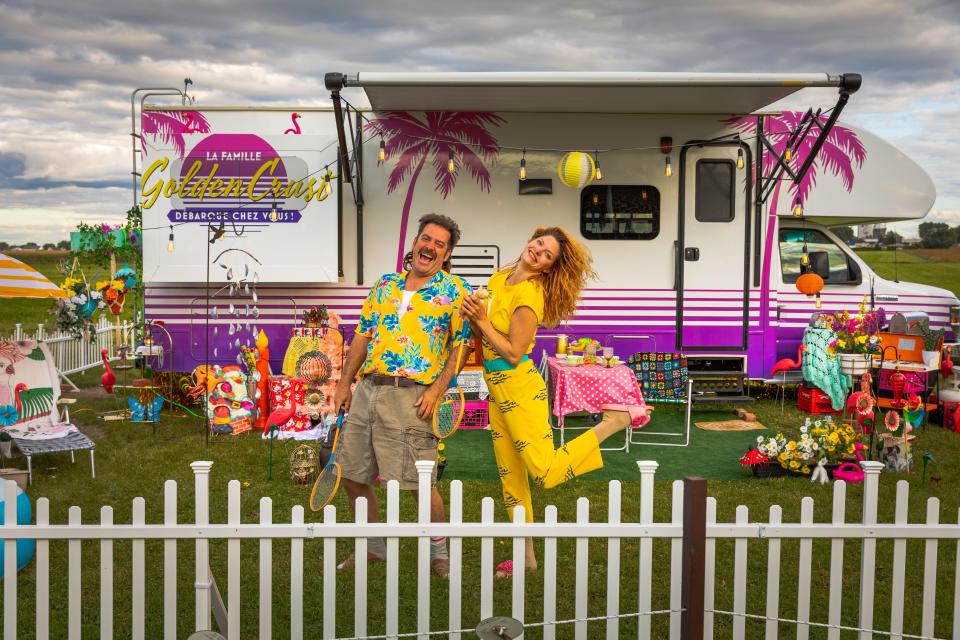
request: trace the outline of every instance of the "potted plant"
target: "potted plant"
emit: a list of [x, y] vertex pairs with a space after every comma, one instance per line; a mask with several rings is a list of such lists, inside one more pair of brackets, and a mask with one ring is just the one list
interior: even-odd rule
[[320, 305], [320, 306], [310, 308], [304, 312], [303, 321], [305, 326], [309, 328], [326, 328], [329, 324], [329, 314], [326, 305]]
[[886, 314], [882, 308], [868, 312], [862, 305], [859, 313], [854, 314], [844, 311], [826, 317], [826, 323], [836, 336], [829, 346], [829, 351], [837, 355], [840, 360], [842, 373], [858, 377], [869, 370], [871, 355], [880, 353], [880, 329], [886, 320]]
[[944, 328], [934, 330], [930, 328], [928, 319], [919, 322], [917, 326], [921, 333], [924, 344], [922, 355], [924, 366], [937, 368], [940, 364], [941, 351], [945, 332]]
[[12, 443], [13, 439], [7, 431], [0, 431], [0, 453], [5, 458], [12, 458]]
[[843, 461], [853, 459], [856, 453], [858, 437], [851, 425], [837, 424], [828, 418], [811, 423], [808, 419], [806, 424], [800, 427], [800, 436], [797, 440], [789, 439], [782, 433], [765, 438], [761, 436], [757, 440], [756, 453], [745, 456], [741, 460], [741, 464], [750, 465], [756, 477], [775, 477], [787, 474], [809, 476], [822, 458], [829, 475]]

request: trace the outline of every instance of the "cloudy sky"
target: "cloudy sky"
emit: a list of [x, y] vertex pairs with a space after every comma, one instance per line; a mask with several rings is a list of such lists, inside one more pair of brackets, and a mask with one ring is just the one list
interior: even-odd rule
[[[960, 3], [953, 1], [850, 0], [793, 2], [717, 2], [606, 0], [568, 4], [559, 0], [358, 2], [161, 1], [97, 0], [62, 1], [0, 0], [0, 237], [9, 242], [62, 240], [80, 222], [118, 222], [132, 202], [130, 182], [130, 91], [139, 86], [180, 86], [184, 77], [192, 77], [198, 104], [273, 104], [300, 106], [326, 103], [322, 79], [326, 71], [551, 70], [670, 71], [860, 72], [864, 78], [863, 89], [853, 97], [842, 119], [872, 130], [905, 151], [933, 177], [939, 197], [928, 219], [960, 224], [960, 19]], [[813, 104], [832, 106], [836, 91], [813, 97]], [[916, 225], [903, 224], [900, 232], [914, 234]]]

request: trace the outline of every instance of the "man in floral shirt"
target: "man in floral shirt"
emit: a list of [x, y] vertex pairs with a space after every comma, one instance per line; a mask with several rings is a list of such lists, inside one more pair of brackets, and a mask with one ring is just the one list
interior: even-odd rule
[[[334, 408], [350, 411], [340, 436], [337, 454], [342, 471], [342, 482], [353, 504], [360, 495], [368, 500], [368, 522], [378, 522], [378, 503], [372, 485], [378, 474], [383, 481], [397, 480], [402, 488], [416, 493], [418, 478], [414, 463], [418, 460], [437, 460], [437, 441], [431, 428], [434, 408], [469, 354], [466, 345], [460, 362], [454, 362], [461, 342], [470, 340], [470, 330], [460, 313], [461, 300], [472, 291], [464, 279], [449, 274], [451, 253], [459, 240], [460, 230], [452, 219], [434, 213], [422, 216], [412, 249], [405, 258], [406, 272], [383, 275], [367, 295], [344, 369], [333, 399]], [[446, 576], [449, 566], [444, 538], [431, 540], [431, 563], [435, 574]], [[445, 521], [444, 501], [434, 487], [431, 499], [431, 516], [434, 521]], [[385, 554], [383, 538], [369, 540], [368, 561], [382, 560]], [[356, 562], [351, 554], [338, 568], [348, 568]], [[351, 393], [351, 384], [359, 371], [362, 380]]]

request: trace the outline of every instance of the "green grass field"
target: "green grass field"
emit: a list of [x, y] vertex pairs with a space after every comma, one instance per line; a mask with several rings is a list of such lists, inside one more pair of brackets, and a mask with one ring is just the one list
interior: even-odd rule
[[[51, 522], [65, 523], [69, 506], [80, 506], [84, 523], [97, 523], [101, 506], [113, 506], [115, 523], [130, 523], [133, 497], [145, 497], [148, 523], [162, 520], [163, 481], [173, 478], [179, 485], [178, 521], [187, 523], [193, 519], [193, 477], [188, 463], [195, 460], [214, 460], [211, 482], [211, 521], [226, 521], [226, 483], [233, 478], [251, 483], [242, 493], [241, 511], [244, 523], [258, 522], [261, 495], [273, 499], [273, 522], [289, 522], [291, 507], [307, 503], [309, 489], [290, 480], [288, 461], [293, 445], [275, 445], [274, 480], [267, 481], [268, 444], [253, 435], [214, 438], [206, 445], [200, 421], [181, 410], [165, 411], [160, 426], [101, 421], [99, 415], [125, 406], [125, 397], [105, 395], [98, 385], [101, 370], [96, 368], [74, 378], [84, 389], [71, 409], [72, 420], [97, 443], [97, 479], [90, 479], [88, 456], [82, 452], [73, 465], [66, 453], [35, 457], [35, 481], [29, 495], [51, 499]], [[816, 521], [830, 519], [832, 486], [814, 485], [802, 478], [756, 479], [736, 461], [758, 436], [781, 430], [795, 435], [805, 416], [788, 404], [785, 412], [765, 393], [754, 409], [766, 431], [718, 433], [693, 429], [688, 448], [632, 447], [630, 451], [605, 453], [605, 468], [551, 490], [533, 489], [539, 520], [545, 504], [557, 505], [561, 520], [572, 521], [578, 496], [590, 500], [591, 521], [607, 519], [607, 480], [623, 481], [623, 521], [637, 521], [639, 511], [636, 460], [649, 459], [659, 461], [653, 513], [657, 521], [670, 520], [671, 480], [694, 474], [709, 479], [708, 493], [718, 500], [718, 522], [732, 522], [737, 505], [749, 507], [750, 521], [765, 521], [771, 505], [783, 505], [785, 522], [798, 522], [802, 497], [814, 498]], [[920, 433], [914, 456], [931, 451], [938, 461], [931, 471], [942, 479], [936, 484], [922, 482], [920, 475], [881, 475], [880, 521], [893, 521], [895, 483], [905, 480], [910, 486], [909, 521], [924, 522], [928, 498], [938, 498], [941, 522], [956, 522], [960, 500], [954, 484], [960, 481], [960, 435], [930, 426]], [[479, 521], [481, 498], [495, 497], [497, 520], [506, 520], [487, 431], [463, 431], [448, 442], [448, 466], [439, 486], [446, 497], [452, 480], [464, 481], [464, 520]], [[939, 285], [958, 292], [960, 263], [918, 252], [898, 252], [900, 279]], [[128, 595], [132, 578], [130, 541], [114, 543], [114, 613], [116, 637], [129, 637], [132, 614]], [[83, 636], [97, 636], [99, 625], [99, 544], [82, 543]], [[938, 550], [936, 637], [951, 634], [956, 544], [942, 543]], [[67, 637], [67, 544], [51, 544], [51, 637]], [[310, 637], [318, 634], [322, 612], [322, 545], [316, 540], [305, 542], [306, 629]], [[255, 637], [258, 623], [258, 543], [242, 544], [242, 637]], [[279, 541], [273, 545], [273, 627], [278, 638], [289, 626], [289, 546]], [[908, 545], [905, 632], [919, 633], [924, 542], [910, 541]], [[147, 636], [157, 636], [162, 622], [162, 543], [147, 543]], [[179, 638], [192, 632], [194, 544], [180, 541], [178, 548]], [[814, 621], [826, 620], [829, 573], [829, 541], [813, 542], [811, 610]], [[465, 541], [463, 617], [465, 627], [479, 621], [479, 542]], [[749, 542], [747, 611], [764, 614], [767, 543]], [[878, 544], [874, 626], [888, 627], [892, 578], [891, 541]], [[604, 615], [606, 605], [606, 541], [596, 540], [590, 544], [589, 615]], [[796, 615], [799, 544], [788, 540], [782, 550], [780, 616]], [[574, 541], [559, 542], [558, 618], [574, 617]], [[401, 631], [413, 631], [417, 593], [413, 587], [415, 542], [402, 544]], [[843, 580], [844, 624], [856, 625], [860, 544], [846, 543]], [[45, 321], [47, 302], [4, 301], [0, 307], [0, 334], [8, 333], [16, 321], [29, 326]], [[637, 599], [638, 544], [624, 539], [621, 554], [621, 611], [635, 610]], [[732, 609], [733, 542], [717, 543], [716, 608]], [[383, 633], [385, 575], [382, 564], [370, 567], [368, 591], [369, 634]], [[31, 562], [18, 576], [20, 638], [33, 638], [34, 566]], [[669, 608], [669, 542], [654, 543], [654, 608]], [[351, 573], [337, 576], [338, 636], [349, 635], [352, 629], [354, 581]], [[543, 571], [527, 579], [527, 620], [542, 618]], [[434, 578], [431, 605], [434, 628], [446, 628], [447, 583]], [[211, 543], [211, 566], [226, 597], [226, 543]], [[14, 254], [57, 281], [55, 252], [39, 252], [35, 257]], [[882, 275], [892, 276], [892, 252], [864, 252], [863, 256]], [[509, 581], [496, 583], [494, 613], [509, 614], [511, 590]], [[848, 487], [847, 521], [857, 521], [861, 512], [861, 487]], [[728, 410], [709, 408], [696, 410], [693, 421], [733, 417]], [[660, 408], [655, 415], [661, 426], [680, 424], [675, 409]], [[416, 516], [412, 498], [403, 496], [401, 518], [410, 521]], [[495, 561], [509, 557], [510, 540], [496, 540]], [[732, 634], [729, 618], [717, 617], [716, 638]], [[653, 637], [666, 637], [666, 618], [653, 619]], [[620, 637], [636, 636], [636, 623], [630, 619], [622, 621]], [[763, 625], [748, 621], [746, 637], [762, 637]], [[603, 623], [590, 623], [588, 638], [604, 634]], [[349, 517], [343, 494], [336, 501], [340, 519]], [[338, 559], [350, 552], [347, 541], [338, 542]], [[792, 625], [781, 625], [782, 636], [796, 635]], [[572, 638], [572, 629], [564, 627], [557, 637]], [[25, 468], [23, 457], [5, 463]], [[542, 637], [534, 628], [523, 637]], [[826, 637], [814, 628], [809, 637]], [[307, 511], [308, 522], [319, 518]]]
[[925, 284], [944, 288], [960, 296], [960, 248], [943, 250], [857, 250], [857, 254], [862, 257], [879, 276], [888, 279]]
[[[17, 323], [22, 324], [23, 330], [31, 334], [35, 333], [38, 325], [43, 324], [48, 332], [53, 329], [49, 312], [53, 304], [50, 300], [40, 299], [3, 299], [0, 303], [0, 336], [12, 336]], [[59, 270], [59, 265], [70, 257], [69, 252], [58, 250], [52, 251], [34, 250], [32, 251], [10, 251], [9, 255], [37, 270], [57, 285], [66, 277]], [[107, 279], [106, 270], [88, 263], [79, 265], [91, 286], [96, 281]], [[132, 312], [129, 305], [125, 305], [124, 311], [120, 316], [121, 321], [132, 319]], [[113, 316], [108, 313], [108, 317], [113, 321]]]

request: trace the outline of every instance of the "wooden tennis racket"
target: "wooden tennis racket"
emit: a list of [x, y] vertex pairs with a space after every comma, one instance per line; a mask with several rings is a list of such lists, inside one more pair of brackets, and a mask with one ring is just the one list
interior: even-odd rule
[[[458, 383], [459, 379], [459, 370], [454, 377], [452, 385], [448, 388], [438, 402], [434, 409], [432, 423], [434, 434], [439, 440], [443, 440], [453, 435], [459, 427], [464, 416], [465, 404], [464, 394]], [[462, 358], [464, 347], [467, 342], [464, 338], [461, 342], [456, 355], [455, 367], [459, 368]]]
[[311, 511], [319, 511], [332, 502], [340, 486], [342, 469], [336, 459], [336, 452], [344, 418], [344, 412], [340, 410], [338, 414], [333, 444], [331, 450], [331, 457], [318, 476], [311, 491], [309, 505]]

